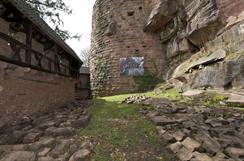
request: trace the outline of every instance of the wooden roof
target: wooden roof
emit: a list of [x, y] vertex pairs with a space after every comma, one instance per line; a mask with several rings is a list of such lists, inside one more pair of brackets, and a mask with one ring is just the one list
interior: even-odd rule
[[24, 17], [25, 17], [30, 21], [41, 31], [44, 36], [46, 36], [53, 41], [60, 47], [70, 55], [82, 64], [82, 62], [73, 49], [62, 40], [59, 35], [57, 35], [55, 31], [45, 22], [31, 6], [22, 0], [4, 0], [4, 2], [9, 2], [15, 8], [20, 12], [22, 13]]

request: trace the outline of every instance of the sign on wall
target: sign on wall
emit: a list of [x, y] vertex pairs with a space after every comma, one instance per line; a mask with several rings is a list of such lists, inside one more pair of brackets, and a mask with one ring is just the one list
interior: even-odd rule
[[144, 74], [144, 57], [128, 57], [126, 58], [120, 58], [120, 75], [135, 76], [139, 76]]

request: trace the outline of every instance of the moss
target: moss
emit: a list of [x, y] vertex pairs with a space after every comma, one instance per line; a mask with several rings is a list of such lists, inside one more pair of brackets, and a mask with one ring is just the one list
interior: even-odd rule
[[145, 70], [144, 75], [140, 76], [135, 76], [133, 77], [135, 82], [136, 83], [138, 87], [138, 91], [141, 92], [150, 90], [154, 88], [160, 81], [155, 75], [147, 70]]
[[211, 107], [216, 107], [220, 106], [220, 102], [223, 101], [224, 101], [228, 98], [226, 96], [220, 93], [214, 92], [206, 92], [201, 95], [193, 97], [191, 101], [188, 102], [189, 104], [194, 105], [204, 106]]
[[[93, 140], [96, 144], [94, 152], [91, 157], [91, 160], [104, 161], [114, 160], [119, 161], [140, 159], [141, 155], [141, 151], [149, 151], [145, 159], [150, 160], [157, 160], [170, 161], [175, 159], [173, 155], [165, 148], [166, 144], [159, 139], [154, 125], [150, 122], [145, 119], [139, 112], [140, 106], [134, 105], [123, 104], [119, 103], [127, 96], [125, 95], [119, 95], [117, 96], [107, 97], [101, 98], [94, 100], [93, 105], [91, 108], [91, 112], [93, 116], [89, 126], [85, 129], [80, 130], [79, 135], [81, 139], [88, 139]], [[113, 120], [121, 120], [121, 122], [111, 121]], [[163, 159], [157, 159], [158, 157]]]

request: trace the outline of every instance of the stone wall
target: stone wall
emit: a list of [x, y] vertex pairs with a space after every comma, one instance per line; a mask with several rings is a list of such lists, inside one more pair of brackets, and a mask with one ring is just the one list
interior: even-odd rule
[[145, 33], [143, 30], [147, 17], [148, 7], [151, 5], [143, 5], [151, 3], [144, 3], [144, 0], [97, 0], [94, 7], [92, 31], [92, 44], [91, 71], [91, 80], [93, 92], [94, 95], [106, 95], [129, 92], [133, 92], [137, 90], [137, 85], [132, 76], [120, 76], [120, 68], [119, 64], [120, 58], [137, 56], [144, 57], [145, 62], [144, 67], [145, 69], [157, 77], [161, 77], [165, 64], [165, 60], [160, 43], [159, 35], [152, 33]]
[[74, 100], [75, 96], [74, 94], [75, 80], [68, 78], [33, 70], [29, 68], [24, 68], [20, 67], [0, 61], [0, 127], [5, 124], [12, 123], [15, 121], [19, 121], [25, 116], [30, 116], [36, 113], [60, 106], [66, 102]]

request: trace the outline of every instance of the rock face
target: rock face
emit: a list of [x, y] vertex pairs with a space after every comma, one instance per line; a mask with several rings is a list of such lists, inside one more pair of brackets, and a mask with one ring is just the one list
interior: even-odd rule
[[[188, 72], [193, 73], [185, 77], [191, 86], [195, 87], [208, 85], [220, 87], [232, 85], [235, 86], [243, 86], [242, 62], [239, 62], [243, 54], [244, 44], [243, 40], [244, 28], [244, 0], [138, 0], [134, 1], [130, 0], [123, 1], [101, 0], [97, 0], [94, 8], [92, 42], [91, 79], [94, 95], [107, 95], [117, 93], [132, 92], [138, 90], [137, 85], [132, 76], [125, 76], [121, 75], [119, 70], [120, 58], [129, 57], [144, 57], [144, 70], [152, 73], [157, 77], [161, 79], [168, 79], [183, 76]], [[195, 84], [204, 77], [208, 77], [199, 84]], [[219, 75], [216, 73], [224, 73], [224, 76]], [[201, 71], [196, 71], [196, 69], [201, 69]], [[211, 77], [216, 74], [215, 78]], [[205, 69], [206, 65], [209, 68]]]

